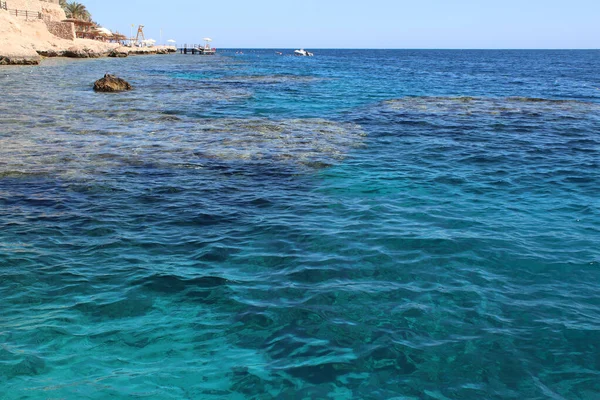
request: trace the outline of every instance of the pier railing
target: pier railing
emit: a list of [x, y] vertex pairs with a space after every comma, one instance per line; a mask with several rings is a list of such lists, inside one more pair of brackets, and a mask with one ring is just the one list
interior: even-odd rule
[[197, 54], [214, 55], [216, 52], [216, 48], [214, 48], [204, 47], [204, 45], [196, 44], [184, 44], [183, 46], [178, 49], [179, 50], [181, 54]]

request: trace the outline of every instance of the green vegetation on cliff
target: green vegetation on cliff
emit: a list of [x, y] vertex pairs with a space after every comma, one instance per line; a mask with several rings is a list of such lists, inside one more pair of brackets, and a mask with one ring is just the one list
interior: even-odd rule
[[60, 5], [66, 13], [67, 18], [71, 18], [76, 19], [87, 21], [93, 21], [90, 13], [87, 9], [85, 5], [82, 4], [75, 1], [69, 2], [65, 0], [60, 0]]

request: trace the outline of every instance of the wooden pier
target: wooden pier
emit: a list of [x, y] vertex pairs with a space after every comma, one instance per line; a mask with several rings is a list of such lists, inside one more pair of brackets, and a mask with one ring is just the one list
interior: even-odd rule
[[216, 53], [216, 49], [214, 48], [206, 47], [202, 45], [198, 45], [192, 44], [191, 45], [185, 44], [184, 46], [178, 49], [181, 54], [205, 55], [215, 55]]

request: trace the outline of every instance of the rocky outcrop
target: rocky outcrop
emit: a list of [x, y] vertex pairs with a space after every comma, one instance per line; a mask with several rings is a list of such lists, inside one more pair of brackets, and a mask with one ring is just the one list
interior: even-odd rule
[[176, 51], [175, 47], [169, 46], [157, 46], [150, 48], [140, 48], [122, 47], [115, 43], [108, 43], [87, 39], [67, 40], [73, 36], [72, 24], [57, 22], [56, 18], [61, 18], [64, 13], [58, 4], [53, 1], [48, 2], [47, 7], [55, 10], [48, 10], [44, 8], [43, 19], [27, 20], [10, 15], [7, 11], [0, 9], [0, 65], [13, 65], [22, 64], [26, 65], [39, 64], [43, 57], [57, 57], [90, 58], [104, 57], [110, 55], [118, 57], [123, 57], [132, 53], [141, 54], [150, 54], [163, 53], [165, 47], [170, 53]]
[[106, 52], [98, 52], [90, 50], [88, 50], [87, 53], [89, 58], [98, 58], [107, 56], [109, 54]]
[[119, 58], [128, 56], [128, 52], [120, 49], [115, 49], [108, 53], [108, 57], [119, 57]]
[[165, 54], [174, 53], [178, 50], [173, 46], [154, 46], [152, 47], [121, 47], [122, 51], [127, 51], [131, 55], [138, 55], [159, 54]]
[[0, 56], [0, 65], [36, 65], [40, 63], [41, 57], [37, 56], [37, 58], [28, 57], [24, 57], [20, 55], [17, 55], [13, 57], [4, 55]]
[[5, 47], [4, 45], [0, 54], [0, 65], [35, 65], [40, 64], [41, 58], [36, 51], [30, 48], [24, 46], [14, 45], [7, 44]]
[[118, 92], [122, 91], [131, 90], [132, 86], [125, 80], [109, 74], [105, 74], [105, 76], [94, 83], [94, 91], [101, 92]]
[[62, 53], [64, 57], [79, 58], [89, 58], [89, 56], [87, 52], [83, 49], [74, 47], [71, 47]]
[[51, 50], [41, 50], [36, 52], [43, 57], [49, 57], [47, 58], [56, 57], [62, 57], [64, 53], [63, 51]]
[[104, 52], [96, 51], [92, 49], [79, 47], [77, 46], [73, 46], [68, 49], [61, 54], [65, 57], [76, 58], [97, 58], [102, 57], [108, 55], [108, 52]]
[[110, 51], [119, 46], [116, 44], [106, 43], [85, 39], [68, 40], [56, 36], [48, 30], [48, 21], [52, 24], [50, 20], [42, 20], [28, 21], [14, 16], [3, 10], [0, 10], [0, 56], [2, 64], [38, 64], [42, 59], [40, 55], [46, 57], [59, 57], [66, 56], [82, 58], [105, 56]]

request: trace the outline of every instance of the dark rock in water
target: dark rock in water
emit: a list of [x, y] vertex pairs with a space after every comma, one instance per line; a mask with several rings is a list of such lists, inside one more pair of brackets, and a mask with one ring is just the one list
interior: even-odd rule
[[132, 89], [132, 86], [126, 81], [113, 75], [105, 74], [105, 76], [94, 83], [94, 90], [102, 92], [114, 92], [130, 90]]
[[119, 58], [123, 57], [127, 57], [128, 55], [128, 53], [123, 51], [119, 51], [115, 49], [116, 50], [112, 50], [108, 55], [108, 57], [119, 57]]

